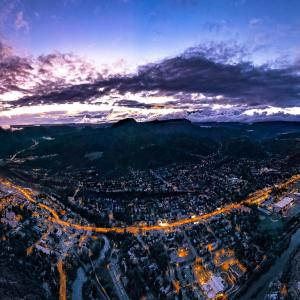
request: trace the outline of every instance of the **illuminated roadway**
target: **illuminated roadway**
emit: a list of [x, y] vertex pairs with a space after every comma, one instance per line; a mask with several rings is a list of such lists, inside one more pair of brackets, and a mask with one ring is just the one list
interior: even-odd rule
[[[49, 219], [54, 223], [59, 224], [63, 226], [85, 231], [90, 231], [100, 233], [105, 233], [112, 232], [121, 233], [128, 232], [133, 234], [137, 234], [141, 232], [145, 232], [161, 230], [168, 230], [177, 227], [209, 219], [214, 216], [229, 212], [235, 209], [242, 208], [243, 205], [259, 204], [266, 200], [271, 195], [272, 187], [265, 188], [254, 193], [244, 200], [239, 203], [232, 203], [209, 213], [204, 214], [182, 219], [161, 225], [128, 226], [123, 228], [121, 227], [100, 227], [75, 224], [61, 220], [61, 219], [56, 211], [50, 207], [42, 203], [37, 202], [34, 197], [34, 194], [31, 190], [18, 186], [7, 180], [2, 179], [0, 182], [7, 187], [19, 191], [29, 202], [36, 204], [40, 208], [49, 212], [53, 216]], [[300, 174], [298, 174], [293, 176], [289, 179], [277, 185], [280, 189], [289, 186], [300, 180]]]
[[60, 280], [59, 298], [59, 300], [67, 300], [66, 291], [66, 275], [63, 269], [63, 264], [62, 260], [59, 260], [57, 264], [57, 269], [59, 274]]

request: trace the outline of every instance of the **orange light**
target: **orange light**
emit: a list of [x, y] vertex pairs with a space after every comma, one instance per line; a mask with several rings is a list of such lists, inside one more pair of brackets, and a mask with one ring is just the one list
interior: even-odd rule
[[185, 248], [179, 248], [177, 252], [177, 255], [182, 258], [188, 256], [189, 253], [187, 249]]
[[57, 264], [57, 268], [59, 275], [60, 286], [59, 289], [59, 300], [67, 300], [66, 283], [66, 275], [63, 269], [63, 264], [62, 260], [59, 260]]

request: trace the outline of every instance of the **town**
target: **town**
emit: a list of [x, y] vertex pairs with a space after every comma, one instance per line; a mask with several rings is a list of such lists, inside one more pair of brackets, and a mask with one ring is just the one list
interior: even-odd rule
[[[79, 299], [83, 294], [86, 299], [177, 299], [239, 299], [253, 277], [269, 267], [275, 258], [286, 246], [293, 229], [298, 225], [298, 215], [300, 211], [299, 175], [283, 178], [284, 173], [265, 167], [259, 167], [257, 171], [250, 165], [251, 172], [257, 172], [257, 183], [260, 189], [244, 196], [247, 182], [240, 176], [230, 174], [223, 166], [224, 178], [213, 174], [214, 184], [210, 186], [208, 177], [203, 192], [201, 188], [201, 180], [205, 180], [201, 173], [201, 166], [173, 166], [143, 172], [132, 170], [127, 182], [123, 179], [111, 181], [100, 182], [93, 186], [89, 178], [79, 183], [75, 193], [64, 203], [53, 196], [15, 184], [4, 178], [0, 181], [1, 201], [1, 250], [0, 257], [24, 272], [29, 272], [32, 279], [38, 287], [36, 293], [50, 299], [54, 294], [61, 299]], [[138, 197], [132, 199], [132, 203], [123, 206], [130, 209], [122, 212], [122, 203], [116, 198], [107, 196], [101, 204], [96, 201], [97, 193], [105, 192], [109, 195], [127, 191], [137, 193]], [[149, 202], [136, 201], [143, 191], [145, 199], [149, 190], [157, 192], [157, 203], [153, 203], [153, 196], [149, 196]], [[267, 182], [265, 174], [269, 174], [270, 183], [264, 187], [258, 183], [261, 172]], [[89, 215], [86, 210], [103, 212], [94, 223], [95, 213]], [[227, 198], [217, 198], [220, 188]], [[284, 299], [284, 295], [279, 293], [277, 299]], [[237, 191], [236, 198], [229, 198], [233, 193]], [[86, 209], [79, 210], [75, 203]], [[93, 198], [96, 206], [91, 205]], [[204, 197], [208, 194], [214, 198]]]

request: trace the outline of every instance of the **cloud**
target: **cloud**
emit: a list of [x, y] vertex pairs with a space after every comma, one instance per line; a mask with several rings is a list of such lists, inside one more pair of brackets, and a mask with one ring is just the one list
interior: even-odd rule
[[262, 20], [261, 19], [253, 18], [255, 19], [251, 19], [249, 22], [249, 25], [252, 27], [257, 27], [262, 24]]
[[12, 56], [13, 51], [12, 47], [9, 46], [0, 41], [0, 58], [1, 60], [6, 58]]
[[209, 31], [207, 32], [216, 33], [220, 33], [225, 27], [226, 29], [227, 22], [224, 20], [220, 20], [222, 21], [215, 21], [205, 22], [203, 25], [203, 29]]
[[17, 13], [15, 21], [15, 28], [18, 30], [24, 29], [25, 32], [29, 32], [30, 27], [28, 22], [25, 20], [23, 11], [21, 11]]
[[[102, 78], [100, 73], [89, 63], [77, 56], [72, 54], [64, 54], [57, 52], [47, 55], [43, 55], [36, 58], [28, 57], [21, 57], [13, 54], [13, 49], [4, 43], [0, 41], [0, 101], [11, 100], [11, 96], [17, 92], [19, 96], [14, 101], [24, 97], [33, 96], [39, 94], [43, 95], [46, 93], [57, 93], [65, 88], [78, 85], [85, 83], [91, 83], [97, 79]], [[11, 104], [15, 103], [12, 100]]]
[[227, 102], [232, 102], [251, 103], [251, 105], [266, 103], [272, 105], [280, 103], [284, 106], [293, 105], [299, 101], [300, 86], [300, 78], [291, 68], [279, 69], [274, 69], [268, 66], [255, 66], [248, 62], [243, 62], [235, 63], [239, 55], [243, 56], [243, 50], [230, 52], [222, 47], [214, 52], [210, 51], [207, 58], [202, 49], [193, 48], [176, 57], [166, 59], [160, 62], [145, 65], [140, 67], [137, 73], [129, 76], [116, 76], [86, 84], [75, 85], [57, 90], [52, 93], [48, 93], [36, 96], [24, 98], [16, 102], [20, 105], [26, 105], [30, 102], [35, 101], [53, 101], [55, 97], [59, 101], [86, 101], [94, 96], [101, 96], [109, 93], [113, 90], [118, 90], [121, 94], [128, 92], [137, 93], [143, 91], [151, 91], [155, 90], [174, 93], [182, 92], [187, 93], [202, 93], [208, 95], [223, 95]]
[[9, 20], [12, 14], [14, 14], [14, 12], [17, 6], [18, 2], [18, 0], [3, 0], [1, 1], [0, 2], [0, 30], [2, 31]]
[[298, 108], [298, 114], [292, 114], [287, 110], [279, 108], [271, 108], [273, 107], [259, 109], [249, 110], [245, 107], [232, 107], [228, 108], [214, 109], [208, 107], [201, 110], [189, 113], [185, 117], [195, 122], [248, 122], [275, 121], [300, 121], [300, 114]]
[[[72, 54], [53, 53], [35, 58], [13, 56], [12, 49], [0, 42], [0, 103], [2, 109], [9, 110], [25, 107], [35, 107], [41, 105], [59, 105], [77, 103], [90, 104], [95, 106], [106, 105], [105, 111], [112, 110], [108, 117], [118, 118], [116, 116], [133, 115], [143, 119], [158, 117], [183, 116], [202, 118], [208, 117], [215, 120], [242, 119], [249, 119], [255, 116], [245, 116], [243, 112], [250, 109], [271, 107], [288, 108], [300, 106], [300, 85], [299, 64], [287, 65], [283, 67], [268, 65], [257, 66], [248, 61], [249, 53], [246, 47], [234, 44], [208, 44], [190, 48], [180, 55], [141, 66], [132, 74], [124, 74], [106, 75], [84, 60]], [[293, 115], [293, 111], [289, 111], [283, 116]], [[85, 119], [94, 119], [87, 116]], [[15, 94], [16, 98], [12, 100]]]
[[143, 103], [133, 100], [120, 100], [113, 105], [117, 106], [121, 106], [123, 107], [134, 108], [149, 109], [154, 107], [154, 105], [153, 104], [149, 104]]

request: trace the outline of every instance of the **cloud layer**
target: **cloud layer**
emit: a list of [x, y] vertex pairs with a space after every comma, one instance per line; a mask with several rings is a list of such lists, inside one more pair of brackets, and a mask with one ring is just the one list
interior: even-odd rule
[[[251, 121], [251, 119], [289, 119], [298, 120], [300, 103], [300, 69], [299, 64], [278, 67], [267, 65], [256, 66], [247, 60], [248, 54], [246, 48], [237, 45], [213, 44], [191, 48], [180, 55], [142, 66], [133, 74], [115, 74], [110, 70], [99, 70], [89, 63], [73, 54], [54, 53], [35, 58], [16, 56], [10, 47], [0, 42], [0, 104], [2, 108], [0, 115], [0, 122], [14, 119], [21, 123], [23, 113], [28, 124], [28, 117], [25, 110], [31, 107], [37, 108], [35, 115], [41, 123], [41, 118], [53, 123], [53, 119], [64, 122], [68, 120], [76, 122], [84, 120], [97, 121], [106, 121], [131, 116], [141, 119], [181, 117], [188, 117], [194, 120], [241, 121]], [[47, 113], [43, 109], [45, 105], [50, 108]], [[61, 109], [64, 104], [65, 113], [61, 113]], [[248, 112], [254, 109], [254, 114]], [[32, 116], [33, 124], [36, 118]], [[84, 105], [86, 111], [82, 111]]]

